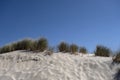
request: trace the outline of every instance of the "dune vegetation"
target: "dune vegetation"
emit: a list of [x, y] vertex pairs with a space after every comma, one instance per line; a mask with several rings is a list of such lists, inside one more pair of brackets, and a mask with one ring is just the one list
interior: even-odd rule
[[[19, 50], [23, 50], [37, 52], [42, 52], [46, 50], [51, 51], [51, 53], [55, 52], [55, 49], [50, 47], [48, 44], [48, 40], [45, 38], [43, 37], [36, 40], [30, 39], [24, 39], [10, 44], [0, 47], [0, 54], [1, 54], [13, 51]], [[61, 42], [54, 48], [57, 48], [57, 52], [67, 53], [74, 54], [82, 53], [83, 54], [87, 54], [88, 52], [87, 48], [79, 46], [76, 44], [69, 44], [66, 42]], [[112, 51], [108, 48], [102, 45], [97, 45], [95, 50], [94, 52], [95, 56], [99, 56], [108, 57], [112, 55]], [[118, 61], [120, 58], [120, 52], [117, 52], [117, 54], [114, 60], [114, 61]]]
[[96, 49], [95, 52], [94, 52], [96, 56], [102, 56], [109, 57], [111, 53], [110, 49], [104, 46], [98, 45], [97, 47], [96, 45]]

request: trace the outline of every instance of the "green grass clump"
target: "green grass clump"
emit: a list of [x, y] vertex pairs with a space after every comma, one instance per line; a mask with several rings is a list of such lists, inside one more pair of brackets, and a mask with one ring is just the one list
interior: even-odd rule
[[74, 53], [78, 52], [78, 46], [75, 44], [71, 44], [70, 47], [70, 51], [72, 54], [76, 54]]
[[42, 52], [47, 49], [48, 45], [47, 39], [43, 38], [41, 38], [37, 40], [25, 39], [24, 39], [20, 41], [13, 43], [9, 45], [4, 46], [0, 48], [0, 53], [4, 53], [13, 51], [18, 50], [22, 50], [33, 51], [37, 51]]
[[69, 52], [69, 44], [65, 42], [61, 42], [58, 46], [58, 51], [61, 52], [66, 53], [64, 52]]
[[104, 46], [98, 45], [97, 47], [96, 45], [95, 56], [98, 56], [109, 57], [111, 52], [110, 49]]
[[15, 50], [31, 50], [31, 48], [33, 44], [32, 45], [32, 40], [28, 39], [23, 39], [25, 40], [22, 40], [12, 44]]
[[87, 49], [84, 47], [80, 47], [80, 48], [79, 52], [83, 54], [87, 54]]
[[37, 47], [37, 41], [35, 40], [34, 39], [31, 43], [30, 51], [37, 51], [38, 50]]
[[11, 45], [7, 45], [1, 48], [0, 49], [0, 54], [8, 52], [11, 52], [12, 50]]
[[41, 52], [42, 52], [48, 48], [48, 42], [46, 38], [41, 38], [37, 40], [34, 44], [34, 45], [36, 49], [37, 50]]

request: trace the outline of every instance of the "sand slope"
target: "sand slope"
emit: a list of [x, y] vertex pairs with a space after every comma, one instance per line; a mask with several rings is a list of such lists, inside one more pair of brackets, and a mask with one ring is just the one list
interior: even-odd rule
[[112, 57], [106, 58], [108, 57], [95, 57], [91, 55], [85, 55], [81, 57], [81, 55], [72, 55], [65, 53], [67, 54], [59, 53], [59, 54], [57, 53], [50, 56], [45, 56], [41, 53], [33, 54], [29, 52], [18, 51], [14, 51], [9, 53], [3, 54], [0, 55], [0, 80], [113, 80], [114, 75], [116, 72], [116, 66], [111, 66], [112, 59], [110, 58]]

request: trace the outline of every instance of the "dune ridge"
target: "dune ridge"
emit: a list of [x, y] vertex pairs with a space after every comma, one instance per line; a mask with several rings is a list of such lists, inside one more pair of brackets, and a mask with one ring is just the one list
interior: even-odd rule
[[64, 53], [54, 53], [53, 55], [49, 56], [50, 55], [44, 56], [44, 52], [42, 53], [36, 53], [20, 51], [15, 51], [13, 52], [12, 52], [4, 54], [0, 54], [0, 80], [113, 80], [115, 75], [116, 71], [119, 67], [118, 65], [112, 65], [112, 58], [110, 57], [96, 57], [93, 55], [80, 55], [82, 54], [76, 55], [72, 55], [68, 53], [62, 54]]

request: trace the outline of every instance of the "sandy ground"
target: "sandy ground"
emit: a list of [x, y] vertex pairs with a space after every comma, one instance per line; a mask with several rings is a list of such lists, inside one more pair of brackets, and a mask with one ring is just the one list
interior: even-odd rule
[[54, 53], [53, 55], [49, 56], [44, 56], [43, 53], [35, 53], [20, 51], [15, 51], [13, 52], [12, 52], [4, 54], [0, 54], [0, 80], [113, 80], [115, 74], [117, 69], [118, 69], [118, 65], [115, 66], [111, 65], [112, 61], [111, 57], [96, 57], [93, 55], [83, 55], [83, 56], [79, 54], [80, 55], [73, 55], [66, 53], [67, 54], [59, 53]]

